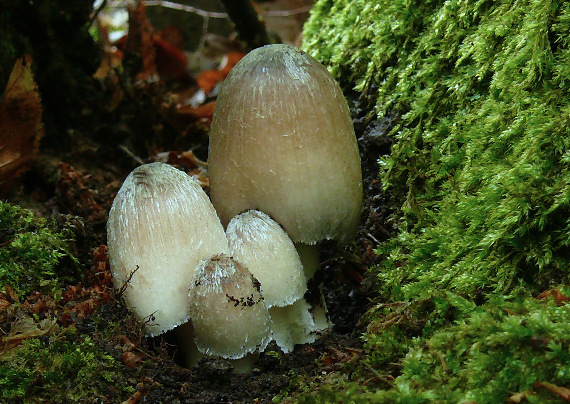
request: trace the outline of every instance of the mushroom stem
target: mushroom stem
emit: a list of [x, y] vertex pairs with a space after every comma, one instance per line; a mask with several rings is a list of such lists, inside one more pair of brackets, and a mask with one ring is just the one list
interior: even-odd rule
[[310, 311], [310, 306], [303, 297], [294, 303], [284, 307], [270, 307], [269, 312], [273, 325], [272, 323], [273, 338], [285, 354], [293, 351], [295, 345], [300, 344], [311, 343], [316, 340], [315, 332], [317, 331], [313, 317]]
[[303, 243], [294, 243], [294, 245], [300, 258], [306, 278], [310, 280], [318, 270], [320, 266], [319, 250], [317, 245], [311, 245]]
[[198, 349], [194, 340], [194, 332], [191, 320], [186, 323], [174, 329], [173, 331], [177, 344], [179, 350], [182, 357], [182, 361], [185, 367], [189, 369], [198, 363], [199, 360], [204, 356]]
[[259, 353], [250, 353], [243, 357], [243, 358], [231, 360], [230, 361], [234, 372], [242, 374], [251, 372], [253, 370], [256, 363], [259, 357]]

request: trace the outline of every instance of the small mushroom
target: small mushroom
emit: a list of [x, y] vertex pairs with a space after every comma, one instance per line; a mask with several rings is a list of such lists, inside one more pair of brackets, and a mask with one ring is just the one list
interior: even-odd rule
[[267, 215], [262, 212], [251, 210], [243, 213], [231, 219], [226, 230], [231, 256], [242, 264], [246, 266], [256, 279], [260, 282], [262, 294], [268, 307], [276, 306], [280, 307], [289, 305], [302, 298], [307, 289], [306, 280], [301, 261], [291, 240], [285, 231], [273, 220]]
[[271, 327], [274, 339], [279, 347], [286, 353], [291, 352], [296, 344], [313, 343], [316, 337], [316, 332], [325, 328], [317, 326], [311, 312], [311, 307], [303, 297], [307, 289], [306, 279], [301, 261], [293, 243], [289, 237], [279, 224], [262, 212], [252, 210], [240, 214], [231, 219], [226, 230], [231, 256], [247, 267], [260, 283], [261, 291], [269, 310], [272, 322]]
[[359, 226], [362, 198], [362, 178], [358, 148], [347, 104], [339, 87], [325, 68], [309, 55], [290, 45], [269, 45], [254, 50], [244, 57], [228, 75], [219, 94], [210, 133], [209, 166], [211, 197], [223, 224], [227, 225], [231, 218], [246, 210], [255, 209], [266, 213], [282, 226], [294, 242], [312, 245], [324, 239], [335, 239], [345, 243], [353, 238]]
[[146, 333], [150, 336], [156, 336], [188, 321], [190, 315], [188, 293], [198, 261], [220, 254], [230, 253], [223, 228], [212, 205], [197, 180], [167, 164], [161, 163], [152, 163], [138, 167], [129, 174], [114, 200], [107, 225], [107, 236], [110, 265], [116, 289], [124, 291], [123, 295], [127, 304], [146, 325]]
[[259, 283], [245, 267], [231, 257], [219, 255], [209, 259], [201, 261], [196, 270], [194, 281], [189, 291], [190, 301], [190, 307], [195, 339], [198, 350], [205, 354], [218, 356], [229, 359], [235, 359], [244, 358], [247, 354], [263, 351], [271, 340], [270, 318], [269, 313], [259, 289]]

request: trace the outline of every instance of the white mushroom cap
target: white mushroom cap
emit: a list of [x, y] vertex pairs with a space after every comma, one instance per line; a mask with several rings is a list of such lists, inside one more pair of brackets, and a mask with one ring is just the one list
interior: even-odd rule
[[219, 356], [229, 359], [239, 359], [250, 353], [258, 351], [263, 351], [271, 340], [270, 317], [266, 306], [259, 290], [259, 284], [247, 269], [238, 262], [229, 257], [219, 255], [207, 260], [201, 261], [196, 270], [196, 275], [189, 292], [190, 300], [190, 309], [194, 331], [195, 340], [199, 351], [209, 355]]
[[303, 296], [307, 289], [306, 280], [301, 261], [293, 243], [281, 226], [264, 213], [254, 210], [243, 213], [231, 219], [226, 230], [231, 255], [248, 269], [261, 284], [261, 292], [268, 307], [277, 306], [281, 307], [291, 304]]
[[152, 163], [138, 167], [129, 174], [118, 193], [111, 208], [107, 225], [107, 238], [110, 263], [115, 286], [119, 290], [125, 285], [124, 297], [128, 305], [138, 317], [146, 321], [146, 333], [152, 336], [165, 332], [187, 321], [189, 317], [188, 290], [192, 282], [194, 271], [199, 261], [217, 254], [229, 252], [226, 238], [221, 224], [211, 203], [197, 181], [183, 172], [163, 163]]
[[351, 240], [358, 228], [362, 199], [362, 178], [358, 148], [347, 104], [339, 87], [326, 69], [313, 58], [294, 47], [287, 45], [269, 45], [250, 52], [232, 70], [224, 83], [218, 99], [210, 133], [209, 166], [211, 197], [224, 226], [234, 216], [246, 210], [255, 209], [265, 212], [282, 225], [293, 241], [312, 244], [324, 239], [335, 239], [343, 242]]

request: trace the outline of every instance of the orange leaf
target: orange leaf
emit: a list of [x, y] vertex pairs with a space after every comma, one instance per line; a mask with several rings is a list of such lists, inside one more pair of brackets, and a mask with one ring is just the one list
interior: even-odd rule
[[214, 88], [217, 84], [225, 78], [224, 74], [218, 70], [205, 70], [199, 74], [197, 79], [197, 83], [201, 89], [203, 89], [206, 94], [210, 93]]
[[128, 8], [129, 22], [129, 30], [125, 45], [125, 51], [129, 51], [138, 55], [142, 61], [142, 67], [136, 76], [136, 81], [149, 81], [154, 80], [156, 74], [155, 53], [153, 28], [146, 16], [145, 7], [144, 2], [140, 1], [136, 8]]
[[219, 71], [220, 71], [224, 74], [224, 78], [228, 75], [231, 70], [245, 55], [244, 53], [240, 52], [230, 52], [225, 55], [224, 61], [223, 59], [221, 66], [219, 67]]
[[10, 76], [4, 96], [0, 106], [0, 185], [18, 176], [28, 169], [30, 163], [38, 153], [40, 140], [43, 135], [42, 112], [40, 95], [31, 70], [31, 56], [27, 55], [17, 60]]
[[544, 299], [548, 297], [552, 297], [558, 305], [561, 305], [570, 302], [570, 298], [566, 296], [561, 292], [557, 289], [553, 289], [546, 291], [537, 296], [537, 299]]
[[239, 52], [230, 52], [225, 55], [223, 60], [217, 70], [208, 70], [204, 71], [198, 76], [197, 81], [199, 87], [203, 89], [205, 92], [207, 94], [212, 91], [217, 84], [225, 79], [231, 70], [241, 59], [246, 54]]
[[187, 60], [184, 53], [172, 44], [158, 36], [155, 36], [154, 41], [156, 56], [156, 64], [157, 70], [161, 78], [168, 80], [192, 80], [186, 68], [187, 66]]

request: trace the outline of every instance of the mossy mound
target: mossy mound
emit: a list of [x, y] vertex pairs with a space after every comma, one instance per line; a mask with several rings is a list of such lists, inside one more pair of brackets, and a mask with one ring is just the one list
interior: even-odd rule
[[[368, 341], [369, 356], [366, 360], [366, 367], [378, 369], [367, 376], [368, 389], [362, 386], [363, 377], [357, 382], [324, 379], [316, 390], [301, 397], [300, 402], [413, 403], [502, 403], [507, 402], [562, 403], [567, 392], [564, 387], [570, 385], [570, 353], [567, 336], [570, 331], [570, 305], [557, 303], [555, 299], [540, 300], [529, 297], [522, 297], [509, 301], [494, 294], [485, 305], [479, 306], [454, 294], [436, 294], [430, 299], [404, 307], [398, 307], [389, 314], [377, 317], [376, 336]], [[391, 381], [386, 366], [378, 367], [377, 348], [402, 345], [402, 336], [413, 329], [427, 306], [432, 306], [435, 314], [426, 316], [428, 321], [442, 321], [441, 313], [454, 313], [456, 321], [431, 333], [432, 327], [425, 327], [423, 338], [407, 338], [407, 353], [401, 362], [400, 376]], [[392, 388], [369, 388], [379, 382]]]
[[570, 4], [563, 1], [448, 1], [318, 0], [305, 27], [304, 49], [325, 64], [347, 91], [356, 91], [371, 107], [370, 119], [378, 120], [392, 142], [391, 155], [380, 156], [380, 178], [386, 191], [397, 204], [394, 215], [388, 219], [397, 232], [376, 249], [383, 262], [371, 271], [379, 279], [379, 308], [370, 311], [362, 365], [346, 366], [345, 376], [332, 375], [309, 385], [320, 393], [303, 396], [301, 401], [402, 402], [503, 402], [517, 392], [529, 402], [559, 402], [562, 398], [544, 386], [568, 386], [568, 326], [570, 304], [546, 305], [529, 296], [570, 283], [570, 38]]
[[58, 219], [47, 219], [36, 216], [32, 211], [0, 201], [0, 287], [10, 286], [19, 298], [25, 298], [33, 291], [41, 291], [48, 292], [56, 296], [60, 295], [66, 282], [75, 283], [81, 278], [79, 253], [76, 242], [84, 230], [83, 224], [79, 218], [60, 215]]
[[108, 353], [105, 348], [96, 344], [90, 337], [81, 334], [73, 328], [67, 328], [48, 334], [51, 338], [32, 338], [23, 342], [20, 346], [0, 355], [0, 398], [12, 402], [63, 402], [92, 402], [97, 397], [115, 397], [119, 403], [121, 397], [135, 391], [134, 387], [128, 385], [128, 380], [121, 375], [124, 371], [123, 364]]
[[398, 220], [399, 235], [378, 248], [387, 257], [378, 273], [387, 288], [399, 298], [413, 298], [427, 289], [443, 288], [462, 293], [485, 292], [507, 292], [520, 285], [533, 287], [568, 281], [570, 264], [569, 246], [570, 242], [570, 53], [570, 4], [562, 1], [490, 1], [406, 2], [356, 1], [319, 1], [305, 30], [305, 49], [328, 66], [341, 82], [373, 97], [378, 118], [399, 116], [389, 134], [395, 141], [390, 155], [381, 158], [383, 185], [400, 200]]

